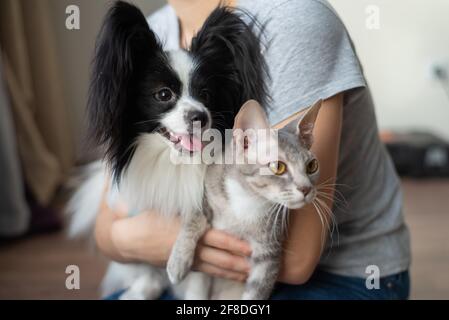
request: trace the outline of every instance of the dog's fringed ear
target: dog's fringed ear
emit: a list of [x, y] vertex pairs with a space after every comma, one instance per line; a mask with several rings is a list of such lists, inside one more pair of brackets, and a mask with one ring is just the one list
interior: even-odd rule
[[152, 56], [162, 54], [162, 48], [156, 36], [150, 29], [142, 12], [135, 6], [118, 0], [108, 11], [97, 39], [91, 74], [88, 107], [88, 114], [90, 125], [90, 136], [98, 144], [106, 146], [106, 155], [110, 160], [118, 156], [112, 145], [121, 143], [117, 139], [126, 134], [124, 125], [127, 112], [123, 112], [125, 108], [132, 108], [135, 99], [132, 93], [136, 86], [142, 78], [146, 63]]
[[[236, 9], [220, 6], [215, 9], [206, 20], [202, 28], [192, 40], [190, 51], [205, 60], [208, 60], [213, 64], [219, 65], [226, 70], [219, 70], [228, 77], [231, 77], [240, 84], [239, 93], [239, 101], [236, 103], [238, 108], [247, 101], [252, 99], [257, 101], [266, 109], [269, 96], [266, 82], [269, 77], [268, 69], [265, 62], [262, 52], [262, 44], [263, 26], [259, 25], [258, 20], [244, 10]], [[217, 61], [211, 61], [209, 59], [217, 59]], [[234, 111], [238, 113], [238, 109]]]

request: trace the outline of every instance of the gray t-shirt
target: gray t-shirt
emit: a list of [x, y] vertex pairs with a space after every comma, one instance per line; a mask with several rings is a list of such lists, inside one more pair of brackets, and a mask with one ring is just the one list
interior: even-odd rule
[[[239, 0], [238, 5], [257, 17], [265, 27], [265, 40], [268, 45], [265, 54], [271, 77], [270, 92], [273, 97], [269, 120], [274, 124], [310, 105], [320, 98], [325, 99], [341, 92], [345, 92], [341, 141], [336, 192], [336, 198], [344, 198], [344, 202], [338, 200], [333, 209], [338, 230], [327, 243], [325, 251], [320, 262], [320, 268], [326, 271], [346, 276], [366, 277], [367, 266], [378, 265], [381, 276], [388, 276], [408, 269], [410, 262], [409, 234], [402, 215], [402, 197], [399, 180], [389, 157], [379, 138], [372, 98], [365, 81], [362, 69], [347, 31], [332, 7], [324, 0]], [[162, 40], [166, 50], [179, 49], [179, 23], [172, 6], [165, 6], [148, 18], [149, 24]]]

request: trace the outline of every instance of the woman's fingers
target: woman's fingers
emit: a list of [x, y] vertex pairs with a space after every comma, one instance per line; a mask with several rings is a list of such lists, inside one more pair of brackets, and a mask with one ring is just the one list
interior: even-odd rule
[[214, 229], [209, 229], [205, 234], [202, 239], [202, 241], [205, 245], [233, 252], [240, 255], [247, 256], [251, 256], [251, 248], [248, 242], [237, 238], [226, 233], [222, 231]]
[[235, 255], [227, 251], [208, 246], [200, 245], [197, 250], [196, 255], [197, 260], [213, 265], [221, 269], [247, 274], [250, 269], [250, 265], [246, 257]]
[[245, 282], [247, 277], [247, 275], [245, 274], [223, 269], [202, 261], [198, 261], [194, 266], [194, 269], [198, 271], [206, 273], [212, 276], [217, 277], [228, 279], [241, 282]]

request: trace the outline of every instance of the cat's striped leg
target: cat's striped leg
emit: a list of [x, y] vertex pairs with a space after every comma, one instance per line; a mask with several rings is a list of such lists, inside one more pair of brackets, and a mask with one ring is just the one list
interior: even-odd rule
[[251, 258], [251, 270], [245, 286], [245, 290], [242, 297], [243, 300], [264, 300], [269, 298], [278, 277], [280, 266], [280, 249], [270, 250], [266, 249], [267, 245], [265, 245], [265, 249], [257, 250], [257, 246], [253, 246], [253, 254]]

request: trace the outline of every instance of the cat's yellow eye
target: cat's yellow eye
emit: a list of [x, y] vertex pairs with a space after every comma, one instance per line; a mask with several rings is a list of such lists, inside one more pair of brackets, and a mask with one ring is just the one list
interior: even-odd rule
[[287, 170], [287, 166], [284, 162], [280, 161], [273, 161], [268, 164], [269, 169], [276, 175], [283, 175]]
[[319, 167], [319, 165], [317, 159], [311, 159], [306, 165], [306, 170], [308, 175], [313, 174], [317, 172]]

